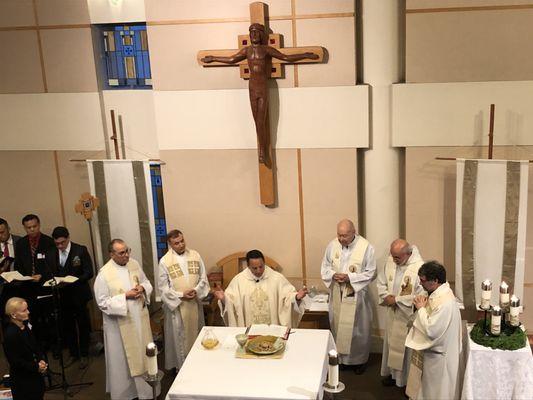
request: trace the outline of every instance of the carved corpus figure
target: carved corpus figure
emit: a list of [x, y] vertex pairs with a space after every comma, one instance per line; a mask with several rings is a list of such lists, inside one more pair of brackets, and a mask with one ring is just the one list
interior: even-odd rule
[[246, 59], [248, 64], [250, 73], [249, 86], [249, 95], [252, 112], [255, 123], [259, 150], [259, 162], [265, 164], [270, 164], [270, 160], [268, 160], [270, 135], [268, 128], [268, 80], [272, 57], [287, 62], [294, 62], [305, 59], [316, 60], [320, 55], [310, 52], [288, 55], [282, 53], [275, 48], [266, 44], [267, 36], [264, 25], [256, 23], [252, 23], [249, 28], [250, 39], [251, 45], [244, 47], [233, 55], [227, 57], [219, 56], [206, 56], [200, 60], [205, 63], [218, 62], [229, 64], [236, 64]]

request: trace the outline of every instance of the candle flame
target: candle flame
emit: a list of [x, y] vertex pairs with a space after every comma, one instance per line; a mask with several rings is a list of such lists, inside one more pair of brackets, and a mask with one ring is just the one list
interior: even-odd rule
[[504, 281], [503, 280], [500, 286], [502, 288], [507, 289], [509, 287], [507, 283]]
[[483, 282], [484, 285], [489, 286], [490, 286], [492, 282], [488, 279], [485, 279]]
[[493, 307], [493, 311], [497, 311], [496, 312], [501, 310], [501, 308], [500, 307], [496, 305], [496, 306]]
[[338, 354], [336, 350], [332, 349], [333, 350], [330, 350], [328, 354], [330, 355], [328, 356], [337, 357]]
[[518, 297], [513, 294], [511, 297], [511, 301], [516, 302], [519, 300]]

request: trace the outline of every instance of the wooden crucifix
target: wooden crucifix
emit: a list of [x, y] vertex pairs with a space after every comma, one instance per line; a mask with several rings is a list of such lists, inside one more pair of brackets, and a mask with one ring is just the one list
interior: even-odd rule
[[249, 94], [251, 107], [256, 129], [258, 146], [260, 192], [261, 203], [266, 206], [275, 206], [275, 187], [274, 170], [268, 112], [268, 78], [282, 78], [282, 63], [302, 63], [323, 62], [324, 51], [323, 47], [303, 47], [281, 48], [281, 36], [277, 34], [267, 34], [268, 30], [266, 26], [266, 4], [260, 2], [250, 3], [250, 20], [249, 35], [239, 35], [239, 49], [227, 50], [203, 50], [198, 53], [197, 58], [200, 65], [211, 66], [239, 65], [242, 78], [249, 79]]

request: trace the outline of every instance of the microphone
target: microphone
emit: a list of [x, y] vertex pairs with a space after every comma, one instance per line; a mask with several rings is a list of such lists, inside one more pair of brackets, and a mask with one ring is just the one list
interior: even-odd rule
[[[142, 294], [143, 298], [143, 309], [144, 307], [145, 309], [147, 301], [146, 294], [143, 290]], [[134, 276], [134, 282], [137, 284], [135, 285], [140, 285], [139, 278], [138, 276]]]

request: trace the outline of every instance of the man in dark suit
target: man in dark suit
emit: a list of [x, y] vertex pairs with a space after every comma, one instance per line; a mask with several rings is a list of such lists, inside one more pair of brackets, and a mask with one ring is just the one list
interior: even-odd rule
[[62, 326], [63, 326], [63, 338], [70, 351], [70, 358], [65, 365], [71, 364], [81, 357], [80, 364], [80, 369], [87, 368], [90, 330], [90, 322], [87, 304], [93, 297], [88, 281], [93, 277], [93, 263], [86, 247], [72, 242], [67, 228], [59, 226], [53, 230], [52, 235], [56, 247], [47, 253], [46, 260], [49, 267], [55, 277], [74, 276], [78, 278], [77, 282], [69, 283], [60, 283], [59, 288]]
[[45, 262], [45, 254], [51, 249], [56, 247], [52, 238], [40, 232], [40, 220], [38, 216], [33, 214], [28, 214], [22, 219], [22, 223], [26, 231], [27, 235], [18, 240], [15, 250], [15, 269], [23, 275], [32, 277], [34, 281], [43, 283], [45, 279], [50, 277], [50, 273]]
[[27, 300], [31, 314], [31, 321], [35, 335], [41, 346], [45, 352], [48, 348], [49, 342], [52, 340], [49, 320], [51, 312], [50, 304], [50, 299], [46, 298], [38, 300], [36, 297], [51, 293], [41, 286], [47, 280], [51, 278], [51, 274], [45, 262], [45, 255], [50, 249], [54, 248], [54, 242], [52, 238], [40, 232], [40, 220], [38, 216], [33, 214], [28, 214], [22, 218], [22, 223], [27, 234], [17, 242], [15, 249], [15, 269], [25, 276], [31, 276], [34, 281], [26, 281], [20, 284], [18, 289], [19, 295]]
[[19, 236], [13, 235], [10, 232], [10, 228], [7, 221], [1, 217], [0, 220], [0, 273], [13, 270], [14, 266], [15, 250], [16, 244], [20, 238]]
[[[4, 219], [0, 217], [0, 274], [6, 272], [13, 271], [14, 267], [15, 252], [16, 244], [21, 237], [11, 234], [8, 222]], [[2, 278], [0, 278], [0, 312], [2, 312], [8, 299], [15, 296], [18, 296], [18, 289], [20, 285], [16, 282], [8, 283]]]

